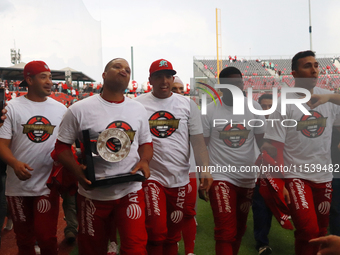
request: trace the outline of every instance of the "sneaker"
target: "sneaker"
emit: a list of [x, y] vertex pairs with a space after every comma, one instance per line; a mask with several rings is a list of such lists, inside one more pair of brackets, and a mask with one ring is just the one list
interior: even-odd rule
[[267, 246], [263, 246], [259, 248], [259, 253], [257, 254], [262, 255], [267, 255], [272, 254], [272, 250], [271, 247]]
[[108, 245], [108, 250], [107, 255], [118, 255], [118, 245], [114, 242], [110, 242], [109, 247]]
[[36, 255], [40, 255], [41, 254], [40, 247], [36, 244], [34, 247]]
[[70, 244], [74, 243], [76, 239], [76, 235], [72, 232], [67, 232], [65, 235], [65, 239], [68, 244]]
[[12, 219], [7, 219], [7, 221], [6, 225], [4, 229], [7, 230], [12, 230], [13, 226], [13, 222]]
[[193, 253], [188, 253], [190, 254], [186, 254], [189, 255], [196, 255]]

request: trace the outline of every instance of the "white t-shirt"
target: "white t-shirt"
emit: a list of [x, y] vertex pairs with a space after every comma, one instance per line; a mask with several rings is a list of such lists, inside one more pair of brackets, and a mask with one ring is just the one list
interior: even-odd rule
[[[96, 179], [111, 176], [130, 173], [134, 166], [139, 162], [140, 158], [137, 150], [140, 145], [151, 142], [151, 137], [149, 133], [149, 128], [146, 111], [141, 104], [125, 97], [123, 102], [118, 104], [109, 102], [105, 100], [99, 95], [94, 95], [83, 100], [69, 107], [61, 123], [58, 138], [61, 142], [72, 144], [77, 139], [83, 142], [82, 130], [89, 130], [91, 140], [96, 140], [101, 132], [109, 128], [119, 128], [125, 131], [129, 135], [132, 142], [128, 156], [121, 161], [112, 163], [105, 160], [99, 156], [93, 157], [95, 173]], [[140, 182], [131, 182], [107, 186], [99, 187], [87, 191], [79, 184], [79, 194], [91, 199], [106, 201], [119, 199], [132, 192], [140, 190], [142, 186]]]
[[[254, 114], [249, 111], [245, 97], [245, 115], [233, 115], [233, 107], [225, 105], [224, 103], [215, 105], [214, 102], [207, 105], [207, 114], [202, 116], [203, 130], [204, 137], [211, 137], [208, 145], [209, 157], [209, 166], [214, 167], [215, 171], [212, 174], [214, 180], [220, 180], [227, 181], [236, 186], [246, 188], [254, 188], [257, 175], [257, 171], [245, 171], [249, 169], [253, 166], [258, 156], [254, 148], [256, 143], [255, 134], [264, 134], [266, 124], [264, 116], [259, 116]], [[252, 101], [255, 109], [262, 110], [260, 105], [256, 101]], [[233, 123], [231, 126], [231, 119]]]
[[7, 117], [2, 128], [0, 128], [0, 138], [7, 139], [11, 139], [10, 148], [15, 158], [20, 161], [26, 163], [35, 170], [29, 172], [32, 174], [31, 178], [25, 181], [19, 180], [11, 167], [7, 165], [6, 196], [39, 196], [49, 194], [50, 190], [47, 188], [46, 183], [52, 169], [53, 161], [50, 155], [54, 147], [57, 136], [59, 125], [66, 110], [65, 106], [48, 96], [45, 102], [34, 102], [22, 96], [8, 102], [7, 108]]
[[[309, 116], [304, 114], [294, 105], [288, 103], [286, 110], [287, 115], [281, 116], [281, 102], [279, 101], [276, 111], [270, 115], [269, 119], [279, 119], [280, 121], [274, 121], [274, 125], [268, 123], [265, 135], [265, 138], [284, 143], [284, 164], [292, 169], [288, 172], [284, 174], [286, 178], [299, 178], [309, 180], [318, 183], [328, 182], [332, 180], [332, 172], [328, 172], [328, 167], [331, 162], [330, 150], [332, 129], [333, 124], [336, 120], [336, 116], [340, 111], [340, 107], [334, 104], [330, 103], [323, 104], [312, 110], [305, 104], [302, 105], [313, 114]], [[314, 172], [308, 171], [304, 164], [309, 164], [310, 169], [312, 163], [316, 166], [315, 170], [318, 166], [327, 167], [327, 171], [323, 170], [319, 172]], [[291, 119], [296, 120], [298, 126], [294, 127], [283, 127], [281, 121]], [[315, 86], [313, 94], [328, 94], [331, 92]], [[298, 94], [289, 93], [286, 98], [301, 98]], [[284, 121], [285, 126], [294, 126], [296, 123], [292, 121]]]
[[170, 97], [163, 99], [156, 98], [152, 93], [147, 93], [134, 99], [143, 104], [148, 114], [150, 129], [152, 136], [154, 152], [153, 158], [150, 163], [151, 176], [149, 180], [156, 180], [165, 187], [171, 188], [183, 186], [189, 183], [189, 135], [193, 135], [202, 134], [202, 130], [200, 114], [196, 104], [191, 100], [181, 95], [173, 93]]

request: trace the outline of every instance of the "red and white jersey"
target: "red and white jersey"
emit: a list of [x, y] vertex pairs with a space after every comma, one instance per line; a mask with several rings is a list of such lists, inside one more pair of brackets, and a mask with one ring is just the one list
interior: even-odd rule
[[[224, 103], [215, 105], [214, 102], [207, 105], [207, 115], [202, 115], [203, 131], [204, 137], [210, 137], [208, 148], [209, 154], [209, 166], [213, 169], [212, 174], [214, 180], [220, 180], [227, 181], [236, 186], [244, 188], [251, 188], [255, 187], [255, 182], [257, 175], [257, 171], [246, 171], [246, 169], [253, 166], [258, 156], [254, 148], [256, 144], [255, 134], [264, 134], [266, 124], [264, 116], [258, 116], [249, 111], [247, 104], [247, 100], [244, 100], [245, 106], [245, 115], [233, 115], [233, 107], [225, 105]], [[255, 101], [253, 101], [254, 109], [262, 110], [261, 106]]]
[[[128, 156], [119, 162], [108, 162], [98, 155], [93, 157], [95, 173], [96, 179], [103, 178], [107, 178], [111, 176], [130, 173], [134, 166], [139, 162], [140, 158], [137, 150], [140, 145], [151, 142], [151, 137], [149, 133], [149, 128], [146, 111], [141, 104], [125, 97], [123, 103], [111, 103], [105, 100], [99, 95], [95, 95], [78, 102], [70, 107], [63, 118], [58, 135], [58, 140], [71, 145], [77, 139], [83, 142], [82, 130], [89, 130], [90, 136], [90, 140], [97, 140], [100, 133], [109, 128], [118, 128], [124, 131], [129, 135], [131, 142], [131, 147]], [[79, 184], [79, 193], [85, 197], [96, 200], [106, 201], [119, 199], [132, 192], [139, 191], [142, 187], [141, 182], [132, 182], [128, 183], [116, 184], [111, 186], [99, 187], [87, 191]]]
[[152, 136], [154, 152], [153, 158], [150, 163], [151, 176], [149, 180], [154, 180], [162, 184], [164, 187], [171, 188], [183, 186], [189, 183], [189, 170], [190, 166], [189, 161], [189, 135], [197, 135], [203, 132], [201, 123], [200, 114], [196, 104], [191, 100], [181, 95], [173, 93], [170, 97], [163, 99], [156, 98], [152, 93], [147, 93], [136, 98], [135, 100], [141, 102], [147, 111], [149, 120], [150, 130]]
[[7, 139], [11, 139], [10, 148], [15, 158], [20, 161], [26, 163], [35, 170], [29, 172], [32, 174], [30, 179], [23, 181], [19, 180], [11, 167], [7, 164], [6, 196], [39, 196], [49, 194], [50, 190], [46, 187], [46, 182], [52, 169], [53, 161], [50, 155], [54, 147], [57, 136], [59, 125], [66, 110], [66, 107], [57, 101], [49, 97], [43, 102], [34, 102], [22, 96], [8, 102], [7, 108], [7, 117], [2, 128], [0, 128], [0, 138]]
[[[286, 115], [281, 116], [281, 102], [279, 102], [276, 111], [270, 115], [269, 119], [277, 119], [281, 121], [274, 121], [274, 124], [268, 123], [265, 135], [265, 138], [284, 143], [284, 164], [290, 168], [289, 172], [285, 173], [285, 178], [299, 178], [309, 180], [318, 183], [327, 182], [332, 180], [332, 172], [328, 171], [331, 163], [331, 154], [330, 149], [332, 129], [333, 124], [339, 125], [334, 121], [337, 119], [336, 115], [340, 113], [340, 106], [330, 103], [323, 104], [312, 110], [304, 103], [303, 105], [312, 115], [305, 115], [297, 108], [295, 104], [288, 104], [286, 107]], [[329, 94], [330, 91], [316, 87], [315, 86], [313, 94]], [[286, 98], [296, 99], [302, 97], [295, 93], [289, 93]], [[316, 169], [320, 166], [325, 169], [319, 171]], [[284, 125], [293, 127], [283, 127], [281, 122], [284, 121]], [[304, 167], [308, 164], [309, 169]], [[313, 166], [316, 168], [312, 171]], [[289, 121], [291, 119], [296, 121]]]

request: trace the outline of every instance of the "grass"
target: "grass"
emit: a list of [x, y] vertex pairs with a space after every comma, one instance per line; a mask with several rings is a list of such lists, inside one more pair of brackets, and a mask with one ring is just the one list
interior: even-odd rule
[[[210, 204], [199, 199], [197, 206], [197, 214], [196, 218], [198, 222], [195, 250], [196, 255], [215, 255], [214, 227], [214, 223]], [[271, 231], [269, 235], [270, 246], [273, 248], [273, 254], [278, 255], [290, 255], [294, 254], [294, 232], [292, 231], [283, 229], [273, 216]], [[238, 255], [257, 255], [258, 253], [255, 249], [255, 242], [253, 232], [253, 222], [252, 211], [250, 210], [247, 223], [247, 230], [242, 240], [241, 247]], [[185, 255], [183, 241], [181, 241], [179, 247], [179, 255]], [[69, 255], [77, 255], [78, 251], [77, 246]]]
[[[214, 223], [211, 209], [210, 204], [203, 201], [199, 199], [197, 207], [197, 216], [196, 216], [198, 223], [196, 241], [195, 250], [195, 254], [200, 255], [214, 255], [215, 251], [214, 230]], [[270, 245], [273, 250], [273, 254], [278, 255], [285, 255], [294, 254], [294, 232], [289, 230], [283, 229], [276, 220], [277, 219], [273, 218], [272, 225], [269, 236]], [[248, 217], [247, 225], [247, 229], [242, 241], [241, 245], [238, 255], [257, 255], [258, 253], [255, 248], [255, 242], [253, 232], [253, 221], [252, 210], [250, 210]], [[179, 255], [184, 255], [184, 248], [182, 240], [180, 243]]]

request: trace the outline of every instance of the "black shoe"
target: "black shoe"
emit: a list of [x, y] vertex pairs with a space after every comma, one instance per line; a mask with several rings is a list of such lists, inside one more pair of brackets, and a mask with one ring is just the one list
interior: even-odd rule
[[74, 243], [76, 239], [76, 235], [72, 232], [67, 232], [69, 233], [65, 234], [65, 239], [68, 244], [72, 244]]

